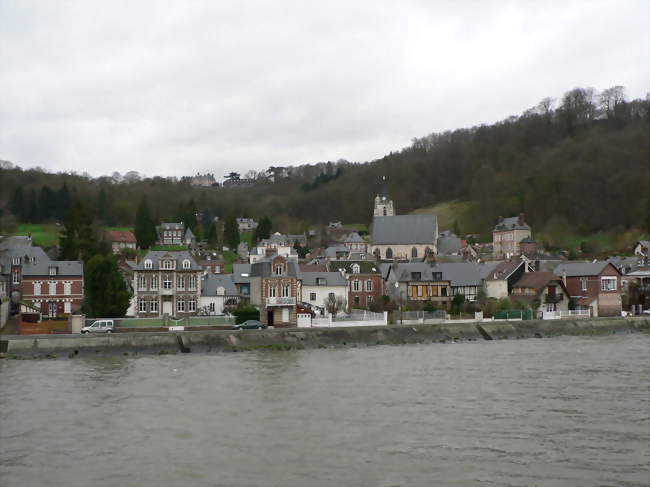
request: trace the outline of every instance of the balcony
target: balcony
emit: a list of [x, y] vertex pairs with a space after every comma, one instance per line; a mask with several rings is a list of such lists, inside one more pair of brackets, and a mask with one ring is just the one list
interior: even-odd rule
[[292, 306], [296, 305], [296, 297], [266, 297], [266, 306]]

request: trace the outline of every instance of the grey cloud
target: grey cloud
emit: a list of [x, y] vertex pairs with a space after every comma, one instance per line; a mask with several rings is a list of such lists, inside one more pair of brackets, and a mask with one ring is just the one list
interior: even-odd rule
[[632, 2], [446, 2], [263, 2], [0, 2], [0, 157], [25, 166], [40, 165], [51, 170], [87, 170], [95, 175], [135, 169], [145, 174], [183, 175], [205, 170], [219, 174], [234, 170], [260, 169], [276, 163], [295, 164], [342, 158], [361, 161], [374, 159], [408, 144], [411, 138], [438, 131], [492, 122], [527, 109], [545, 96], [558, 96], [574, 86], [594, 86], [599, 90], [619, 83], [626, 86], [631, 97], [644, 96], [648, 86], [650, 45], [645, 22], [650, 14], [647, 1]]

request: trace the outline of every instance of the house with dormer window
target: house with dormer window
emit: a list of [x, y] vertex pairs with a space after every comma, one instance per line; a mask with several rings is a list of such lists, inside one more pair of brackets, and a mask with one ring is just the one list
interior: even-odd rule
[[132, 265], [135, 312], [138, 317], [159, 317], [165, 314], [174, 317], [179, 317], [197, 314], [201, 292], [201, 277], [203, 273], [203, 269], [187, 251], [149, 251], [139, 263]]
[[345, 276], [347, 283], [347, 300], [349, 308], [363, 309], [367, 309], [374, 303], [380, 302], [384, 293], [384, 282], [379, 265], [374, 261], [369, 261], [361, 260], [357, 261], [343, 260], [333, 260], [328, 263], [328, 269], [332, 272], [338, 272]]
[[269, 258], [250, 264], [250, 301], [252, 305], [257, 305], [260, 310], [260, 321], [268, 326], [281, 327], [297, 327], [297, 305], [300, 300], [302, 290], [299, 275], [299, 268], [296, 260], [277, 255]]

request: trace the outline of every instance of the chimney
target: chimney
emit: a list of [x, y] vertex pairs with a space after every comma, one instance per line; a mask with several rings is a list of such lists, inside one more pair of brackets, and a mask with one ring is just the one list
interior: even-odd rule
[[565, 286], [566, 286], [566, 279], [567, 277], [565, 269], [562, 273], [562, 281]]
[[498, 218], [497, 223], [501, 223], [503, 220], [504, 219], [503, 216], [498, 216]]
[[520, 213], [518, 220], [518, 223], [521, 225], [525, 224], [525, 215], [524, 213]]

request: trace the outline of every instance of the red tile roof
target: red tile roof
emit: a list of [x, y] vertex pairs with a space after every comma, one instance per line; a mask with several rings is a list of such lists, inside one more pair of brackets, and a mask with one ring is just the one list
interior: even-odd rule
[[136, 239], [133, 233], [128, 231], [105, 231], [105, 237], [106, 241], [115, 242], [136, 243]]

